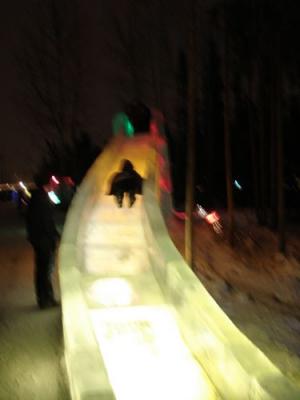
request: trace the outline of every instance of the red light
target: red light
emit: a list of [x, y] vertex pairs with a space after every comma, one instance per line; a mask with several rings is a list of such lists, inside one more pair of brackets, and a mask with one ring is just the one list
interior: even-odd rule
[[159, 130], [155, 121], [151, 121], [150, 124], [150, 132], [151, 132], [153, 136], [155, 136], [159, 134]]
[[169, 179], [162, 177], [159, 180], [159, 185], [161, 189], [169, 193], [171, 192], [171, 184]]
[[74, 186], [74, 182], [71, 177], [67, 176], [64, 178], [66, 184], [72, 186]]
[[209, 213], [205, 218], [209, 224], [213, 224], [217, 222], [218, 220], [219, 222], [220, 217], [217, 212], [214, 211], [214, 212]]
[[181, 212], [179, 211], [173, 210], [174, 215], [179, 219], [181, 220], [185, 220], [186, 218], [186, 214], [185, 212]]

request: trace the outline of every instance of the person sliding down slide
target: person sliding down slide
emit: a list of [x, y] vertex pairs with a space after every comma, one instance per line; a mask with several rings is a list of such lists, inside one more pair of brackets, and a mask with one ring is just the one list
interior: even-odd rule
[[136, 199], [136, 194], [142, 194], [142, 185], [143, 179], [137, 172], [134, 168], [133, 164], [128, 160], [126, 159], [121, 162], [121, 171], [114, 174], [111, 178], [111, 183], [110, 188], [109, 195], [114, 195], [117, 201], [118, 207], [122, 207], [125, 193], [127, 193], [129, 200], [129, 207], [132, 207]]

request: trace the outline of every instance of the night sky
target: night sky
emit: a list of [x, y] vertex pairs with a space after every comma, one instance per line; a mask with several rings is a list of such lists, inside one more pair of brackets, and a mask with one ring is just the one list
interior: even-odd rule
[[[124, 101], [132, 101], [131, 93], [127, 93], [121, 83], [126, 79], [121, 60], [113, 54], [112, 47], [115, 40], [115, 29], [110, 15], [115, 14], [121, 21], [125, 21], [129, 17], [126, 0], [121, 0], [117, 2], [104, 2], [97, 0], [79, 0], [80, 10], [81, 59], [83, 66], [83, 90], [80, 95], [80, 100], [82, 116], [82, 129], [89, 133], [91, 137], [97, 145], [101, 145], [111, 134], [112, 130], [111, 123], [113, 116], [124, 108]], [[24, 38], [24, 12], [37, 0], [13, 0], [2, 3], [0, 21], [1, 54], [0, 75], [1, 82], [0, 101], [1, 138], [0, 147], [0, 181], [7, 180], [11, 181], [30, 178], [41, 157], [41, 147], [45, 133], [40, 130], [32, 132], [20, 108], [23, 101], [20, 92], [21, 86], [17, 59], [26, 45]], [[171, 42], [176, 43], [180, 37], [180, 23], [182, 16], [180, 12], [175, 12], [178, 1], [166, 1], [163, 6], [168, 8], [168, 20], [164, 19], [164, 26], [174, 26]], [[171, 68], [172, 60], [168, 59]]]
[[[21, 22], [25, 4], [28, 5], [30, 1], [16, 0], [2, 3], [0, 18], [1, 61], [0, 68], [0, 109], [1, 131], [0, 154], [0, 181], [30, 178], [33, 169], [41, 157], [38, 144], [41, 139], [42, 131], [35, 135], [28, 129], [25, 121], [18, 109], [18, 72], [16, 66], [16, 59], [23, 42]], [[112, 62], [105, 49], [104, 34], [109, 34], [107, 25], [101, 9], [101, 2], [94, 0], [89, 0], [87, 8], [83, 3], [81, 9], [83, 50], [83, 59], [85, 67], [85, 81], [87, 88], [81, 99], [84, 116], [83, 129], [89, 132], [94, 141], [100, 145], [111, 133], [111, 118], [121, 107], [120, 103], [115, 95], [114, 81], [117, 68]]]
[[[28, 139], [21, 140], [22, 126], [18, 118], [13, 102], [13, 98], [16, 91], [16, 72], [14, 66], [14, 49], [19, 38], [17, 25], [15, 15], [15, 10], [22, 5], [22, 1], [13, 0], [3, 4], [1, 8], [0, 19], [0, 28], [1, 52], [0, 75], [0, 84], [1, 88], [0, 95], [0, 118], [1, 122], [0, 163], [0, 179], [3, 180], [13, 170], [17, 170], [21, 171], [24, 164], [25, 154], [30, 150], [26, 143]], [[7, 177], [12, 179], [11, 175]]]

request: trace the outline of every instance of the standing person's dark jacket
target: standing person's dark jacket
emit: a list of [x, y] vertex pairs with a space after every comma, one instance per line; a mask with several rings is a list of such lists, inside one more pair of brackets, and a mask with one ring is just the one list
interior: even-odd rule
[[52, 278], [55, 262], [55, 255], [56, 243], [59, 235], [56, 229], [53, 215], [53, 211], [47, 194], [43, 185], [39, 183], [38, 189], [32, 192], [32, 196], [28, 206], [26, 221], [26, 225], [28, 238], [33, 248], [35, 256], [35, 266], [34, 277], [35, 291], [38, 305], [42, 309], [54, 306], [58, 304], [54, 297], [54, 292], [52, 282]]
[[41, 242], [47, 241], [50, 247], [55, 247], [56, 242], [59, 236], [59, 235], [55, 226], [52, 206], [51, 206], [49, 198], [47, 194], [43, 189], [40, 188], [33, 191], [31, 199], [29, 203], [28, 208], [26, 220], [26, 224], [28, 239], [33, 246]]

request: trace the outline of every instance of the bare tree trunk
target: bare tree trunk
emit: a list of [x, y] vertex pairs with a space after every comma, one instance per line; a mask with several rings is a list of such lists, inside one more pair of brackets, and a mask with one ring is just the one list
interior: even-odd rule
[[227, 202], [227, 207], [229, 222], [229, 240], [231, 245], [233, 245], [234, 224], [233, 209], [233, 197], [232, 170], [232, 165], [231, 142], [230, 128], [229, 117], [229, 74], [228, 67], [229, 69], [228, 50], [228, 35], [225, 18], [224, 14], [224, 21], [225, 25], [224, 34], [225, 38], [224, 39], [224, 80], [224, 133], [225, 155], [225, 168], [226, 180]]
[[253, 61], [250, 70], [250, 75], [248, 81], [248, 95], [249, 97], [247, 105], [248, 110], [249, 132], [251, 152], [252, 174], [253, 183], [254, 201], [254, 206], [257, 218], [259, 214], [259, 179], [258, 162], [257, 139], [256, 129], [257, 129], [255, 110], [254, 110], [256, 86], [255, 83], [257, 80], [257, 65]]
[[270, 100], [266, 94], [266, 90], [263, 83], [265, 82], [263, 74], [264, 74], [264, 70], [260, 67], [260, 72], [258, 75], [258, 107], [257, 111], [258, 125], [258, 131], [256, 147], [258, 168], [258, 206], [257, 213], [258, 221], [260, 225], [266, 225], [267, 221], [267, 213], [268, 187], [269, 187], [267, 178], [268, 166], [266, 162], [266, 154], [268, 154], [267, 142], [266, 137], [266, 116], [269, 115], [267, 106]]
[[269, 180], [270, 184], [269, 203], [270, 207], [269, 218], [269, 225], [272, 229], [276, 229], [278, 226], [277, 211], [278, 207], [277, 184], [278, 171], [277, 154], [277, 114], [277, 92], [276, 88], [277, 82], [277, 74], [274, 70], [271, 72], [270, 95], [269, 103], [270, 105], [270, 140], [269, 144], [270, 152], [270, 165], [269, 169], [270, 173], [270, 178]]
[[81, 39], [80, 20], [80, 1], [76, 0], [74, 3], [74, 18], [73, 27], [75, 32], [74, 37], [75, 45], [76, 47], [74, 56], [75, 60], [75, 65], [74, 67], [75, 71], [73, 71], [75, 80], [77, 83], [73, 89], [74, 91], [73, 97], [72, 101], [70, 105], [70, 118], [71, 122], [70, 125], [71, 135], [77, 133], [81, 122], [81, 118], [82, 114], [80, 108], [80, 99], [82, 87], [83, 71], [81, 59], [81, 48], [80, 44]]
[[275, 99], [276, 103], [275, 114], [276, 122], [275, 126], [276, 132], [276, 144], [277, 166], [277, 211], [278, 233], [278, 239], [279, 251], [285, 254], [286, 250], [285, 223], [284, 179], [284, 157], [283, 159], [284, 148], [282, 131], [281, 116], [281, 54], [280, 37], [277, 32], [277, 65], [275, 78]]
[[252, 21], [251, 30], [251, 34], [253, 38], [252, 45], [254, 50], [252, 54], [252, 60], [250, 64], [248, 84], [248, 93], [249, 97], [248, 106], [249, 130], [251, 154], [253, 186], [254, 200], [254, 205], [257, 221], [260, 221], [261, 214], [260, 203], [260, 189], [259, 184], [260, 180], [259, 171], [259, 157], [258, 140], [259, 116], [257, 110], [257, 102], [259, 98], [258, 93], [259, 60], [259, 56], [258, 41], [255, 35], [258, 29], [259, 19], [259, 11], [255, 0], [251, 0]]
[[185, 258], [188, 264], [193, 268], [193, 210], [194, 206], [195, 166], [195, 97], [196, 85], [195, 78], [196, 80], [195, 71], [196, 71], [195, 64], [195, 19], [193, 14], [189, 35], [188, 62], [188, 126], [187, 149], [187, 163], [186, 186], [186, 203], [185, 207], [186, 211], [185, 232]]
[[52, 136], [55, 141], [59, 142], [61, 147], [63, 148], [72, 129], [72, 121], [75, 101], [77, 103], [76, 93], [78, 89], [78, 76], [74, 72], [79, 62], [79, 57], [74, 58], [74, 53], [70, 50], [76, 45], [70, 37], [74, 32], [72, 28], [76, 28], [76, 24], [70, 27], [70, 22], [78, 17], [73, 15], [79, 11], [67, 1], [60, 0], [36, 1], [33, 7], [28, 6], [28, 14], [24, 21], [24, 27], [25, 45], [20, 53], [22, 58], [18, 62], [22, 75], [24, 89], [22, 89], [24, 115], [32, 125], [32, 129], [36, 132], [40, 131], [49, 137]]
[[[158, 43], [154, 44], [155, 48], [154, 50], [155, 58], [154, 69], [155, 67], [155, 77], [156, 91], [155, 95], [156, 95], [157, 106], [161, 111], [162, 109], [162, 88], [161, 75], [162, 77], [161, 65], [160, 61], [162, 58], [161, 45], [163, 41], [163, 34], [162, 30], [164, 25], [162, 11], [163, 13], [162, 6], [163, 8], [162, 1], [160, 0], [156, 3], [158, 3], [157, 10], [158, 28]], [[160, 46], [157, 44], [160, 43]]]
[[261, 111], [259, 131], [259, 142], [258, 146], [259, 150], [259, 169], [260, 183], [259, 181], [260, 189], [260, 220], [261, 224], [266, 225], [267, 221], [267, 173], [266, 156], [265, 158], [266, 150], [266, 131], [265, 120], [267, 113], [265, 103], [268, 99], [266, 97], [264, 89], [262, 95], [264, 99], [260, 99], [260, 107]]
[[52, 24], [55, 48], [55, 54], [57, 62], [56, 64], [57, 72], [56, 70], [57, 82], [57, 92], [58, 108], [57, 113], [61, 128], [60, 135], [59, 139], [60, 139], [62, 146], [64, 146], [66, 139], [67, 132], [65, 116], [66, 112], [66, 102], [64, 90], [63, 61], [63, 52], [62, 33], [62, 29], [60, 17], [58, 7], [55, 0], [52, 0], [51, 5], [51, 10]]
[[278, 102], [277, 107], [277, 140], [277, 160], [278, 164], [277, 169], [277, 204], [278, 210], [277, 208], [278, 216], [277, 215], [278, 223], [278, 232], [279, 250], [283, 253], [287, 252], [286, 251], [285, 222], [285, 212], [284, 189], [284, 173], [283, 150], [283, 141], [281, 124], [280, 111], [280, 99], [278, 95], [277, 102]]

